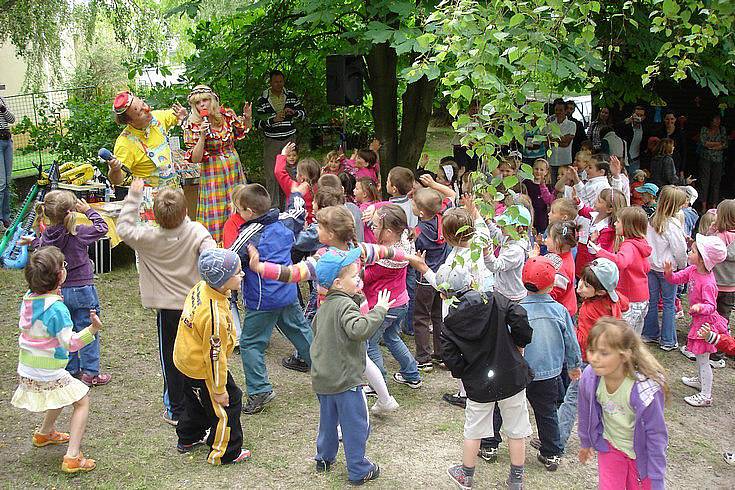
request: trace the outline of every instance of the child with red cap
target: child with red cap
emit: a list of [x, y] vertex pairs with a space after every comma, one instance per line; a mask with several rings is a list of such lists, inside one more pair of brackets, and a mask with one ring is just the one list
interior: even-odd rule
[[712, 368], [709, 362], [709, 354], [716, 351], [716, 347], [696, 335], [700, 327], [707, 323], [715, 333], [727, 333], [727, 320], [717, 312], [717, 301], [718, 289], [712, 269], [727, 258], [727, 249], [720, 237], [697, 234], [688, 257], [689, 266], [681, 271], [673, 272], [673, 265], [668, 261], [664, 263], [664, 273], [667, 281], [674, 284], [689, 283], [688, 296], [692, 321], [687, 338], [687, 349], [695, 355], [698, 366], [699, 376], [689, 377], [682, 377], [682, 382], [687, 386], [700, 390], [699, 393], [683, 398], [689, 405], [697, 407], [707, 407], [712, 405], [712, 385], [713, 379]]
[[560, 441], [556, 401], [560, 386], [562, 366], [566, 362], [571, 380], [578, 380], [581, 375], [581, 357], [580, 348], [575, 335], [573, 321], [567, 309], [550, 297], [550, 292], [554, 286], [556, 269], [551, 259], [540, 256], [530, 258], [523, 267], [522, 280], [528, 295], [520, 301], [520, 305], [526, 310], [533, 333], [532, 341], [525, 347], [524, 356], [534, 374], [533, 381], [526, 387], [526, 395], [533, 409], [536, 420], [540, 442], [540, 451], [537, 458], [549, 471], [555, 471], [558, 467], [564, 447]]

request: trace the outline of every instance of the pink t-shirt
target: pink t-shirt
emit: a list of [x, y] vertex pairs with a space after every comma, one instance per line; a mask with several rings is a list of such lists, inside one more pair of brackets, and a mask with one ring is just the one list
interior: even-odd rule
[[403, 306], [409, 302], [409, 298], [406, 286], [407, 264], [399, 268], [393, 268], [384, 266], [378, 263], [364, 267], [364, 292], [370, 309], [372, 309], [377, 302], [378, 292], [384, 289], [391, 291], [391, 299], [396, 299], [393, 308]]

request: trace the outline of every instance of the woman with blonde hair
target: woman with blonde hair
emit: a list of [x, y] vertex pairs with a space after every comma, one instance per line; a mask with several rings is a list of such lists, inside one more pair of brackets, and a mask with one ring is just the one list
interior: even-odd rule
[[217, 243], [222, 242], [222, 231], [228, 216], [228, 199], [236, 185], [246, 182], [238, 154], [234, 147], [234, 142], [245, 137], [252, 125], [252, 106], [245, 103], [242, 116], [237, 116], [233, 110], [221, 106], [219, 96], [207, 85], [197, 85], [187, 97], [191, 111], [183, 126], [184, 143], [187, 149], [186, 158], [192, 162], [201, 164], [198, 207], [196, 220], [203, 223]]

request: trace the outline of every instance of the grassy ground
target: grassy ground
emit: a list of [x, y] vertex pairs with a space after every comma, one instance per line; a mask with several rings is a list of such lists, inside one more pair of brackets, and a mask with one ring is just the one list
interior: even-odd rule
[[[286, 339], [275, 333], [267, 354], [268, 369], [277, 397], [261, 415], [242, 416], [245, 446], [253, 451], [252, 460], [240, 466], [215, 468], [207, 464], [205, 448], [183, 457], [175, 451], [176, 431], [161, 421], [161, 378], [153, 312], [140, 307], [137, 278], [130, 250], [122, 246], [114, 252], [114, 272], [100, 276], [97, 281], [103, 311], [102, 366], [115, 377], [109, 386], [91, 389], [92, 407], [88, 429], [83, 446], [86, 455], [98, 459], [98, 468], [90, 474], [70, 477], [58, 471], [63, 447], [34, 448], [29, 437], [40, 421], [40, 416], [15, 409], [8, 403], [16, 386], [18, 304], [25, 287], [21, 271], [0, 270], [0, 314], [4, 334], [0, 339], [0, 462], [3, 488], [193, 488], [213, 485], [224, 488], [344, 488], [347, 474], [342, 453], [331, 475], [317, 475], [312, 467], [319, 408], [307, 375], [282, 369], [280, 359], [292, 351]], [[382, 466], [381, 478], [371, 486], [375, 488], [453, 488], [445, 475], [446, 467], [461, 460], [463, 411], [441, 402], [441, 394], [455, 390], [456, 384], [445, 370], [426, 374], [423, 388], [415, 391], [391, 382], [388, 386], [401, 405], [400, 411], [386, 418], [373, 418], [367, 455]], [[673, 388], [666, 413], [670, 434], [668, 488], [735, 488], [735, 469], [722, 462], [721, 451], [735, 448], [733, 436], [735, 373], [729, 360], [727, 368], [715, 371], [714, 408], [696, 409], [687, 406], [681, 398], [693, 392], [676, 381], [680, 376], [694, 373], [694, 365], [676, 352], [664, 353], [656, 349], [654, 353], [668, 369]], [[535, 459], [535, 451], [527, 450], [527, 488], [583, 489], [596, 487], [595, 465], [582, 466], [575, 460], [579, 442], [573, 436], [559, 471], [549, 474]], [[497, 464], [478, 463], [477, 488], [502, 488], [509, 462], [505, 443]], [[236, 357], [229, 364], [240, 387], [245, 383], [240, 360]], [[448, 143], [449, 137], [445, 131], [429, 135], [431, 144]], [[68, 428], [69, 410], [61, 415], [59, 428]], [[387, 354], [387, 367], [391, 373], [398, 367]], [[686, 327], [682, 320], [679, 326], [680, 341], [684, 341]], [[445, 152], [440, 149], [434, 151], [439, 157]]]

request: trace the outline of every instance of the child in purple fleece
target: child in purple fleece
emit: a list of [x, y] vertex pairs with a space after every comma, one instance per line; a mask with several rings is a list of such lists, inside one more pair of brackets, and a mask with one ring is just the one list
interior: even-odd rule
[[[55, 190], [46, 194], [41, 210], [41, 218], [47, 218], [48, 225], [39, 238], [32, 241], [32, 247], [57, 246], [64, 255], [67, 273], [66, 281], [61, 286], [61, 294], [72, 318], [74, 331], [78, 333], [91, 324], [90, 309], [100, 314], [99, 298], [94, 282], [93, 266], [88, 255], [88, 246], [107, 234], [108, 227], [103, 218], [84, 201], [77, 199], [72, 192], [61, 190]], [[66, 370], [89, 386], [106, 385], [111, 379], [111, 375], [100, 373], [100, 353], [99, 336], [95, 335], [95, 340], [78, 351], [70, 354]], [[76, 225], [73, 211], [84, 214], [93, 223], [90, 225]], [[23, 241], [27, 243], [31, 242], [31, 237], [24, 237]]]
[[589, 365], [585, 370], [579, 383], [578, 414], [578, 429], [580, 444], [579, 461], [584, 463], [598, 451], [598, 464], [599, 490], [633, 489], [660, 490], [665, 489], [666, 454], [668, 435], [664, 417], [664, 400], [668, 388], [663, 376], [663, 368], [643, 344], [640, 338], [625, 321], [604, 316], [595, 325], [588, 336], [587, 357]]

